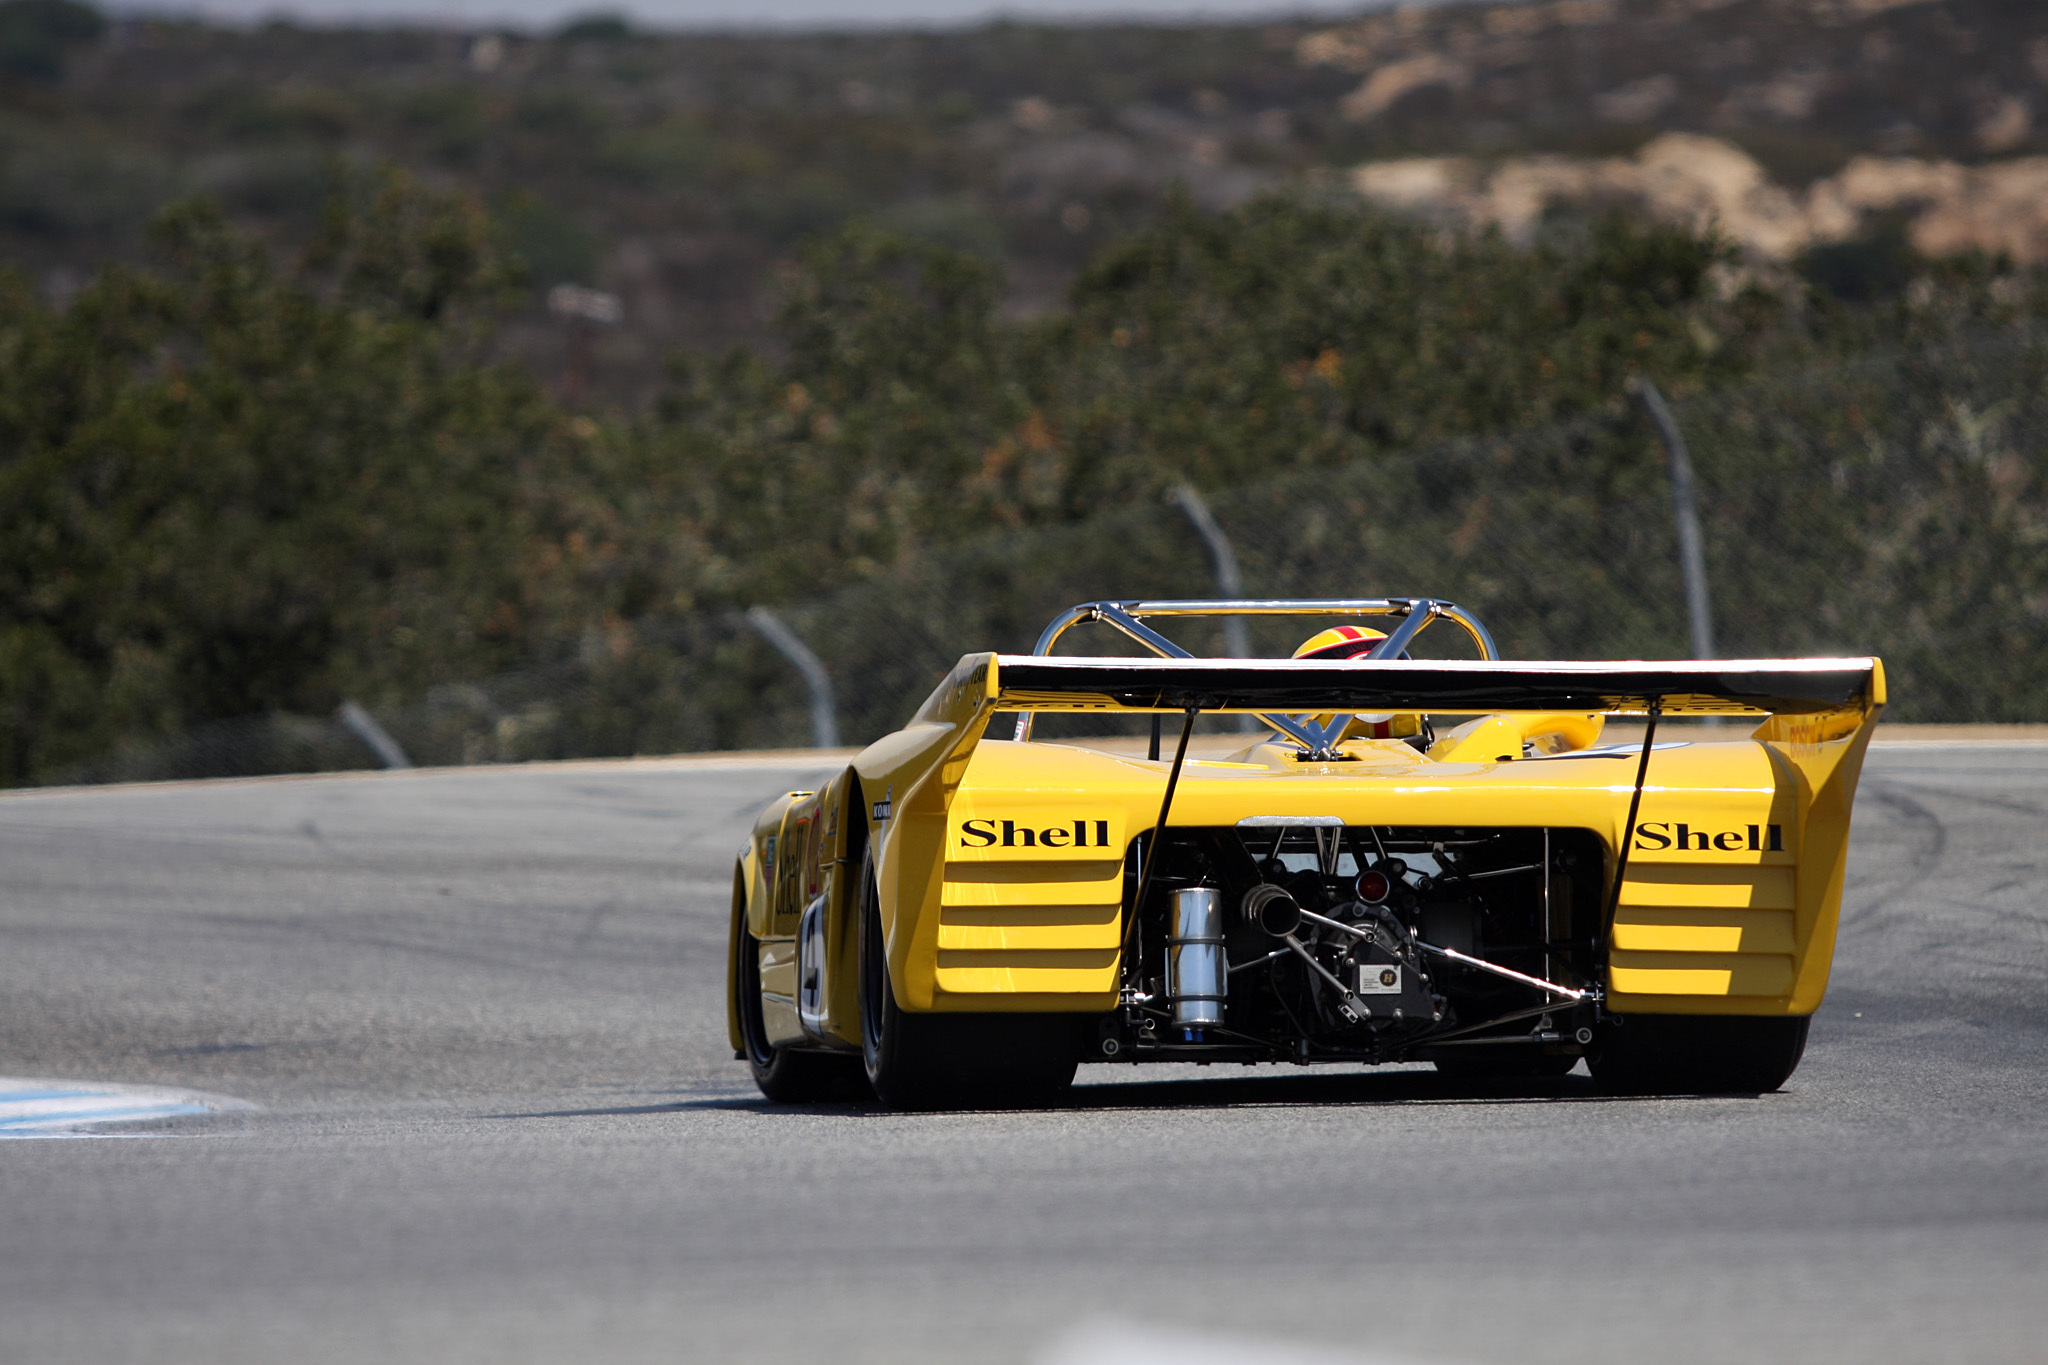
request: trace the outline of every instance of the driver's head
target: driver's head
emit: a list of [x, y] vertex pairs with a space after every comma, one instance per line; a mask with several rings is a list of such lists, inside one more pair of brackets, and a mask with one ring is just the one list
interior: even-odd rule
[[1365, 657], [1381, 641], [1387, 638], [1385, 632], [1366, 627], [1343, 625], [1324, 630], [1306, 640], [1294, 652], [1293, 659], [1345, 660]]

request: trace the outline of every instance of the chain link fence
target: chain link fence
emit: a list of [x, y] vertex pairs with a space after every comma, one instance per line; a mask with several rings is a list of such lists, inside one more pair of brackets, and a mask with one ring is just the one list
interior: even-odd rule
[[[2016, 722], [2048, 718], [2048, 349], [2018, 336], [1777, 376], [1674, 403], [1697, 473], [1715, 635], [1725, 657], [1877, 653], [1886, 660], [1897, 721]], [[1252, 596], [1429, 596], [1458, 601], [1487, 621], [1506, 658], [1683, 658], [1690, 637], [1666, 463], [1651, 423], [1621, 394], [1604, 414], [1332, 469], [1298, 471], [1205, 496]], [[1215, 596], [1212, 554], [1181, 502], [1165, 495], [1063, 526], [987, 536], [912, 567], [778, 608], [777, 615], [822, 660], [836, 693], [838, 733], [859, 744], [899, 726], [962, 652], [1030, 649], [1042, 625], [1065, 605], [1100, 598]], [[739, 612], [643, 622], [588, 643], [580, 656], [477, 682], [449, 685], [377, 717], [417, 764], [451, 764], [805, 745], [814, 733], [813, 697], [796, 668]], [[65, 776], [96, 781], [376, 766], [368, 747], [335, 721], [279, 715], [207, 727], [171, 744], [114, 755]], [[1253, 620], [1248, 643], [1255, 654], [1287, 655], [1309, 626]], [[1220, 626], [1190, 624], [1179, 638], [1196, 653], [1226, 651]], [[1130, 652], [1119, 636], [1084, 630], [1068, 637], [1075, 651]], [[1441, 626], [1422, 636], [1417, 653], [1457, 652], [1463, 633]], [[1092, 716], [1065, 720], [1100, 733], [1106, 723]]]

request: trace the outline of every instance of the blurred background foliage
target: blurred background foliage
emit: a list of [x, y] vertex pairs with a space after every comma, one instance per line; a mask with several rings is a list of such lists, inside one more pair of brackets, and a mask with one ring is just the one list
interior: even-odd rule
[[[1526, 242], [1402, 218], [1310, 173], [1221, 205], [1169, 165], [1141, 208], [1093, 202], [1053, 305], [1020, 307], [1017, 277], [1039, 269], [969, 193], [864, 199], [862, 166], [914, 179], [968, 146], [953, 135], [1011, 92], [898, 108], [835, 85], [823, 113], [791, 94], [850, 53], [1023, 52], [1076, 100], [1114, 84], [1115, 52], [1149, 42], [1157, 79], [1256, 82], [1274, 47], [1200, 31], [1108, 32], [1085, 62], [1070, 34], [999, 27], [975, 34], [731, 40], [702, 76], [756, 81], [621, 113], [618, 91], [659, 85], [684, 40], [630, 44], [597, 29], [481, 49], [447, 35], [261, 33], [129, 24], [123, 43], [71, 23], [76, 6], [4, 0], [0, 52], [23, 13], [56, 34], [52, 67], [13, 66], [0, 125], [0, 226], [24, 239], [117, 243], [72, 276], [23, 249], [0, 282], [0, 783], [365, 766], [371, 756], [328, 719], [343, 698], [363, 702], [420, 762], [473, 762], [805, 743], [805, 702], [789, 669], [742, 621], [746, 606], [774, 605], [827, 661], [851, 740], [892, 729], [961, 651], [1026, 647], [1059, 606], [1101, 596], [1210, 594], [1209, 562], [1170, 491], [1185, 482], [1206, 492], [1259, 594], [1439, 594], [1476, 608], [1520, 657], [1676, 656], [1686, 647], [1663, 457], [1625, 390], [1641, 374], [1673, 396], [1699, 466], [1721, 639], [1729, 652], [1881, 652], [1892, 664], [1900, 719], [2033, 721], [2048, 716], [2048, 421], [2041, 272], [1983, 253], [1928, 259], [1899, 231], [1783, 264], [1755, 261], [1715, 234], [1609, 211], [1553, 220]], [[641, 380], [569, 402], [521, 339], [537, 288], [583, 279], [618, 239], [534, 148], [581, 149], [575, 173], [702, 194], [777, 253], [742, 328], [704, 327]], [[466, 76], [343, 90], [330, 76], [383, 43], [396, 70], [439, 42]], [[299, 51], [327, 83], [227, 79], [219, 53]], [[142, 52], [161, 83], [123, 92], [76, 71]], [[145, 146], [118, 129], [180, 91], [166, 135]], [[409, 167], [371, 157], [353, 131], [405, 130]], [[1069, 115], [1007, 111], [1005, 129]], [[497, 180], [460, 167], [525, 166]]]
[[[1683, 647], [1661, 457], [1622, 395], [1629, 374], [1650, 374], [1679, 396], [1698, 451], [1730, 648], [1908, 653], [1945, 691], [1901, 689], [1902, 712], [1976, 719], [2039, 714], [2043, 579], [2037, 278], [1981, 261], [1926, 266], [1911, 299], [1855, 310], [1747, 282], [1715, 239], [1615, 218], [1530, 249], [1441, 233], [1336, 200], [1273, 196], [1216, 216], [1185, 204], [1090, 264], [1064, 312], [1020, 321], [1000, 315], [998, 274], [984, 258], [855, 226], [812, 242], [786, 280], [775, 351], [683, 356], [650, 412], [601, 418], [565, 411], [487, 343], [519, 268], [476, 205], [389, 171], [336, 198], [309, 247], [286, 265], [196, 202], [162, 217], [156, 269], [111, 268], [59, 309], [14, 277], [0, 294], [0, 687], [8, 780], [33, 781], [191, 727], [252, 714], [322, 715], [348, 696], [395, 715], [437, 693], [405, 742], [446, 760], [745, 745], [802, 739], [801, 720], [774, 705], [780, 667], [732, 623], [747, 604], [782, 604], [838, 670], [856, 736], [893, 725], [949, 657], [971, 647], [1021, 647], [1063, 602], [1108, 594], [1208, 591], [1200, 552], [1166, 496], [1182, 480], [1210, 489], [1257, 591], [1460, 594], [1525, 655], [1669, 654]], [[448, 685], [513, 673], [496, 694]]]
[[[624, 321], [596, 338], [587, 396], [595, 406], [644, 409], [658, 393], [670, 349], [774, 348], [779, 282], [803, 240], [860, 219], [905, 238], [983, 254], [1002, 265], [998, 307], [1012, 316], [1060, 310], [1073, 278], [1105, 248], [1164, 219], [1180, 194], [1212, 213], [1293, 184], [1343, 184], [1362, 161], [1457, 156], [1504, 168], [1547, 157], [1625, 157], [1664, 132], [1708, 133], [1753, 158], [1769, 188], [1796, 195], [1865, 154], [1975, 167], [2048, 151], [2041, 71], [2048, 70], [2048, 16], [2034, 0], [1922, 0], [1906, 5], [1820, 0], [1574, 0], [1416, 6], [1340, 20], [1165, 24], [997, 24], [944, 30], [663, 34], [593, 17], [545, 34], [476, 29], [225, 26], [129, 12], [104, 15], [77, 0], [0, 0], [0, 251], [55, 296], [68, 295], [110, 261], [144, 262], [150, 221], [169, 200], [204, 192], [238, 225], [287, 252], [303, 247], [342, 181], [388, 162], [487, 205], [532, 271], [495, 344], [552, 379], [564, 363], [565, 329], [542, 306], [549, 287], [568, 281], [617, 294]], [[1834, 288], [1889, 295], [1911, 282], [1887, 248], [1901, 227], [1881, 214], [1811, 262]]]

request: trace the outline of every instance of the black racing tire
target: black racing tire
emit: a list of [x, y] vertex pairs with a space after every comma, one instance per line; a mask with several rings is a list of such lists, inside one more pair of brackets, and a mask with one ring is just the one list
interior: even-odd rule
[[1476, 1045], [1458, 1049], [1451, 1055], [1439, 1055], [1432, 1060], [1438, 1073], [1458, 1079], [1525, 1079], [1561, 1077], [1572, 1071], [1580, 1059], [1574, 1054], [1553, 1055], [1529, 1044], [1508, 1044], [1495, 1046]]
[[877, 883], [870, 851], [863, 869], [859, 961], [863, 1059], [867, 1081], [885, 1108], [910, 1110], [997, 1109], [1043, 1107], [1058, 1103], [1070, 1087], [1079, 1059], [1078, 1016], [1058, 1014], [919, 1014], [899, 1008], [888, 973]]
[[1797, 1069], [1807, 1043], [1810, 1017], [1635, 1015], [1601, 1025], [1588, 1060], [1593, 1076], [1603, 1089], [1615, 1094], [1760, 1094], [1778, 1090]]
[[799, 1104], [860, 1102], [871, 1098], [857, 1053], [775, 1047], [767, 1044], [760, 980], [759, 940], [748, 931], [742, 919], [737, 932], [735, 960], [735, 998], [745, 1056], [757, 1086], [768, 1100], [776, 1103]]

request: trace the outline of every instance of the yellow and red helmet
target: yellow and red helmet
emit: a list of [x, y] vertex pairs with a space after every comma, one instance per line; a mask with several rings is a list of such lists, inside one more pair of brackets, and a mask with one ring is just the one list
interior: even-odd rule
[[1381, 641], [1387, 638], [1386, 633], [1372, 628], [1349, 625], [1341, 625], [1322, 631], [1306, 640], [1294, 652], [1293, 659], [1341, 660], [1363, 658]]

